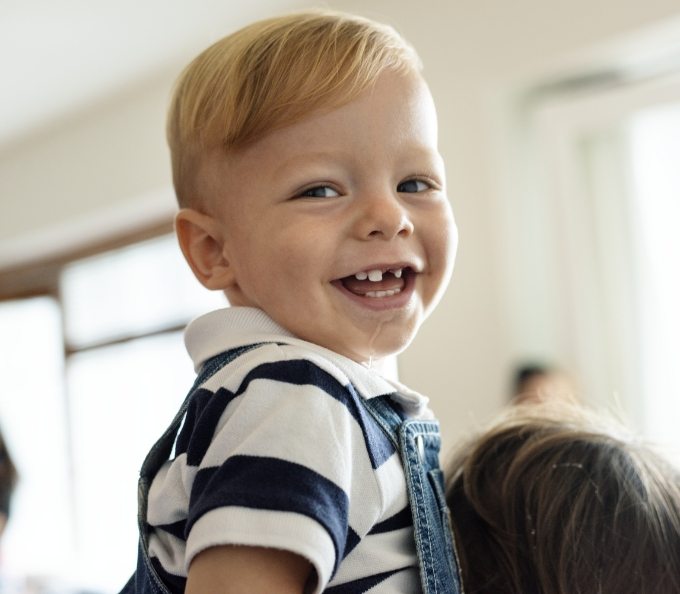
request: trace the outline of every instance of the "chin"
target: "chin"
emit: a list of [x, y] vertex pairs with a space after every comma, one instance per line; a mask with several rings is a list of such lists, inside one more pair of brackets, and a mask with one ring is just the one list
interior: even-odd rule
[[360, 358], [362, 362], [366, 362], [370, 360], [376, 360], [383, 359], [399, 355], [401, 353], [409, 346], [411, 339], [407, 341], [397, 341], [389, 343], [386, 343], [382, 341], [372, 349], [362, 349]]
[[398, 355], [408, 347], [414, 337], [415, 332], [406, 332], [402, 331], [394, 332], [377, 333], [373, 335], [365, 334], [360, 334], [353, 336], [347, 336], [345, 341], [325, 341], [318, 344], [360, 363], [365, 363]]

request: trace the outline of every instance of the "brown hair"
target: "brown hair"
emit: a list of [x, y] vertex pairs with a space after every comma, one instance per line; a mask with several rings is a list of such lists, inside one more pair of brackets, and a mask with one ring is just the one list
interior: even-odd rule
[[194, 202], [200, 191], [197, 182], [200, 164], [205, 155], [217, 148], [229, 151], [243, 147], [276, 129], [295, 123], [313, 110], [337, 107], [350, 101], [370, 85], [381, 72], [387, 69], [399, 71], [420, 70], [420, 62], [414, 50], [390, 27], [358, 17], [327, 11], [313, 11], [258, 21], [220, 40], [201, 53], [185, 68], [176, 85], [168, 116], [167, 133], [172, 159], [174, 185], [180, 206]]
[[466, 594], [609, 594], [680, 593], [680, 473], [664, 459], [613, 422], [571, 405], [519, 406], [480, 437], [461, 450], [451, 467], [447, 490]]

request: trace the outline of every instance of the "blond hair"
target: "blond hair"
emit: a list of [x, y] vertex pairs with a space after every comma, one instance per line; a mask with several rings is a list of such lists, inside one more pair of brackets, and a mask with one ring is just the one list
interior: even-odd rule
[[207, 154], [217, 149], [229, 152], [248, 145], [274, 130], [295, 123], [314, 110], [338, 107], [349, 102], [372, 84], [380, 73], [387, 69], [403, 72], [421, 69], [420, 62], [413, 48], [390, 27], [359, 17], [326, 11], [315, 11], [268, 19], [256, 22], [220, 40], [198, 55], [184, 70], [177, 82], [168, 115], [167, 134], [172, 157], [173, 181], [180, 206], [192, 203], [200, 192], [197, 182], [201, 162]]
[[645, 444], [612, 422], [572, 405], [520, 406], [461, 451], [450, 467], [447, 495], [467, 594], [611, 594], [680, 593], [680, 476], [677, 470]]

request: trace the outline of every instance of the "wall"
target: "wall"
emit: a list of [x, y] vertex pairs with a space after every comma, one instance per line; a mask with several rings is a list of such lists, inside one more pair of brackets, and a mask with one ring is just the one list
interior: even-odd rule
[[[510, 367], [517, 357], [527, 355], [526, 344], [513, 320], [516, 313], [505, 298], [516, 280], [504, 257], [508, 235], [502, 219], [509, 208], [500, 189], [503, 162], [497, 159], [498, 117], [508, 92], [520, 82], [537, 81], [541, 75], [557, 75], [569, 67], [589, 65], [595, 54], [601, 58], [607, 45], [679, 13], [677, 0], [581, 0], [451, 1], [339, 0], [325, 4], [392, 23], [415, 45], [421, 55], [440, 113], [441, 148], [447, 162], [449, 191], [460, 229], [459, 257], [451, 289], [412, 346], [400, 357], [401, 379], [429, 396], [442, 421], [446, 447], [464, 430], [488, 418], [504, 399]], [[155, 195], [159, 205], [154, 214], [172, 206], [169, 194], [156, 194], [167, 190], [170, 178], [163, 136], [163, 117], [171, 76], [181, 65], [171, 64], [166, 75], [158, 75], [116, 97], [11, 146], [0, 149], [0, 193], [4, 211], [0, 221], [0, 250], [22, 245], [22, 238], [35, 237], [73, 217], [86, 222], [88, 215], [121, 206], [126, 209], [143, 195]]]
[[[157, 76], [81, 113], [75, 114], [12, 144], [0, 149], [0, 194], [3, 206], [3, 215], [0, 219], [0, 264], [65, 249], [87, 237], [96, 238], [98, 234], [117, 229], [110, 226], [125, 224], [116, 213], [122, 209], [127, 213], [139, 209], [139, 214], [126, 223], [131, 227], [170, 213], [174, 207], [174, 198], [170, 192], [159, 198], [155, 193], [168, 185], [170, 178], [169, 158], [164, 136], [164, 113], [172, 79], [169, 73], [165, 76]], [[143, 202], [146, 194], [153, 203], [153, 209]]]

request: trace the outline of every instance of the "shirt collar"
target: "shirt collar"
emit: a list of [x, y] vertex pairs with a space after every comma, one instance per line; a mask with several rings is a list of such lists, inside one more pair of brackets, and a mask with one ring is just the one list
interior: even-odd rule
[[260, 309], [248, 307], [226, 307], [203, 315], [190, 322], [185, 331], [184, 339], [187, 350], [194, 364], [194, 368], [197, 372], [205, 361], [224, 351], [254, 343], [267, 342], [281, 343], [301, 346], [330, 360], [350, 379], [355, 389], [366, 399], [389, 394], [405, 408], [415, 411], [421, 411], [426, 408], [428, 399], [397, 381], [383, 377], [377, 371], [323, 347], [298, 338], [281, 326]]

